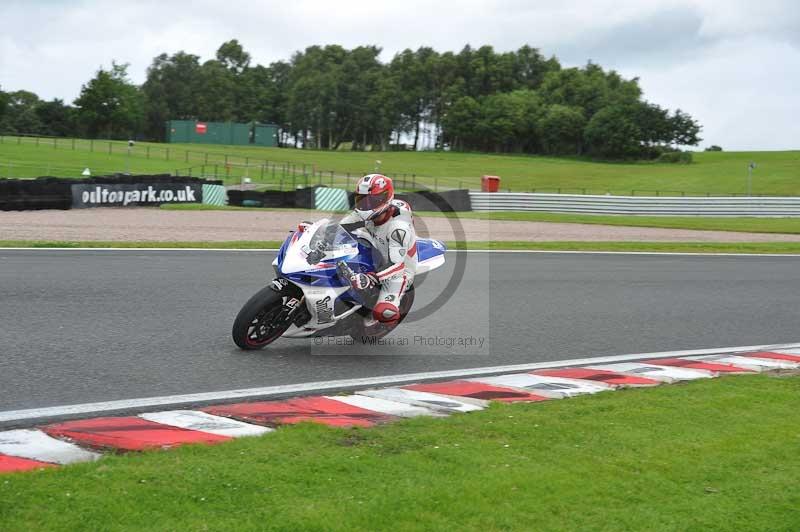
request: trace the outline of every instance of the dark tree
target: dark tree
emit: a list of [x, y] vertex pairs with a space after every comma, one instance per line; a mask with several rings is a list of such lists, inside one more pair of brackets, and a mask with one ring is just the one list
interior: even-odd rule
[[591, 61], [580, 68], [562, 68], [555, 57], [545, 58], [538, 49], [525, 45], [515, 51], [499, 52], [490, 46], [465, 47], [458, 52], [440, 52], [428, 47], [402, 50], [386, 63], [379, 62], [380, 48], [372, 45], [346, 49], [338, 45], [311, 46], [269, 66], [253, 64], [251, 56], [235, 38], [220, 45], [214, 58], [202, 62], [200, 57], [180, 51], [155, 57], [140, 88], [127, 79], [126, 65], [113, 64], [110, 70], [102, 69], [85, 85], [73, 109], [59, 101], [41, 102], [35, 94], [24, 91], [0, 94], [0, 130], [60, 135], [86, 132], [89, 136], [164, 138], [164, 124], [171, 119], [276, 123], [279, 127], [279, 145], [321, 149], [385, 150], [422, 147], [423, 134], [430, 136], [425, 148], [602, 157], [611, 159], [656, 157], [663, 152], [699, 144], [701, 126], [681, 109], [672, 112], [644, 100], [637, 78], [628, 79]]
[[241, 44], [235, 38], [222, 44], [216, 53], [216, 58], [218, 62], [235, 73], [240, 74], [249, 66], [251, 58], [249, 53], [245, 52]]
[[68, 136], [74, 133], [76, 126], [76, 116], [75, 109], [64, 104], [63, 100], [55, 99], [54, 100], [40, 103], [36, 106], [35, 111], [41, 124], [39, 133], [50, 136]]
[[110, 70], [99, 69], [94, 78], [84, 85], [79, 96], [74, 103], [78, 109], [77, 114], [79, 121], [83, 123], [90, 137], [116, 138], [120, 139], [137, 137], [137, 133], [141, 131], [144, 123], [144, 99], [139, 89], [127, 79], [127, 64], [118, 64], [113, 62]]
[[588, 149], [591, 154], [608, 158], [635, 157], [641, 150], [640, 140], [642, 136], [641, 130], [637, 124], [635, 110], [621, 105], [613, 105], [602, 109], [595, 114], [587, 125], [584, 134]]
[[154, 59], [147, 71], [147, 78], [142, 87], [146, 109], [146, 133], [148, 137], [163, 140], [165, 122], [172, 119], [193, 119], [200, 118], [198, 110], [198, 96], [202, 88], [200, 84], [200, 65], [198, 56], [179, 51], [171, 56], [163, 53]]

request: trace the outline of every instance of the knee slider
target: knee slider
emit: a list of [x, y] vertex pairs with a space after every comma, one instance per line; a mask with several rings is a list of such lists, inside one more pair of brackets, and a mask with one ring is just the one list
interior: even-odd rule
[[400, 317], [400, 312], [397, 306], [388, 302], [380, 302], [373, 308], [373, 317], [380, 322], [387, 323], [398, 321]]

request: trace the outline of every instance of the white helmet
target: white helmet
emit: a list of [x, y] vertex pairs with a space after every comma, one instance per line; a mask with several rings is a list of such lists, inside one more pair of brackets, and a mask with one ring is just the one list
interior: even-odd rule
[[394, 198], [394, 187], [391, 179], [381, 174], [369, 174], [361, 178], [356, 185], [355, 196], [355, 212], [365, 221], [377, 217], [387, 209]]

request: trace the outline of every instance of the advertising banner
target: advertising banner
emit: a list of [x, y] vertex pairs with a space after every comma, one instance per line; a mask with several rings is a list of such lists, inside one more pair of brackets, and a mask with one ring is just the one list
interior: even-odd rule
[[196, 183], [187, 184], [181, 183], [127, 184], [108, 184], [96, 183], [94, 184], [71, 184], [72, 202], [72, 208], [143, 206], [154, 206], [162, 204], [189, 203], [203, 203], [202, 183]]

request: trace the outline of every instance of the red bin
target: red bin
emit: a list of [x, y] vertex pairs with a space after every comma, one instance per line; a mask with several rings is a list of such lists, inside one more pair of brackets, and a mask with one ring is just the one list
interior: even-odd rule
[[499, 189], [500, 181], [500, 177], [495, 176], [483, 175], [481, 182], [481, 188], [482, 192], [497, 192]]

